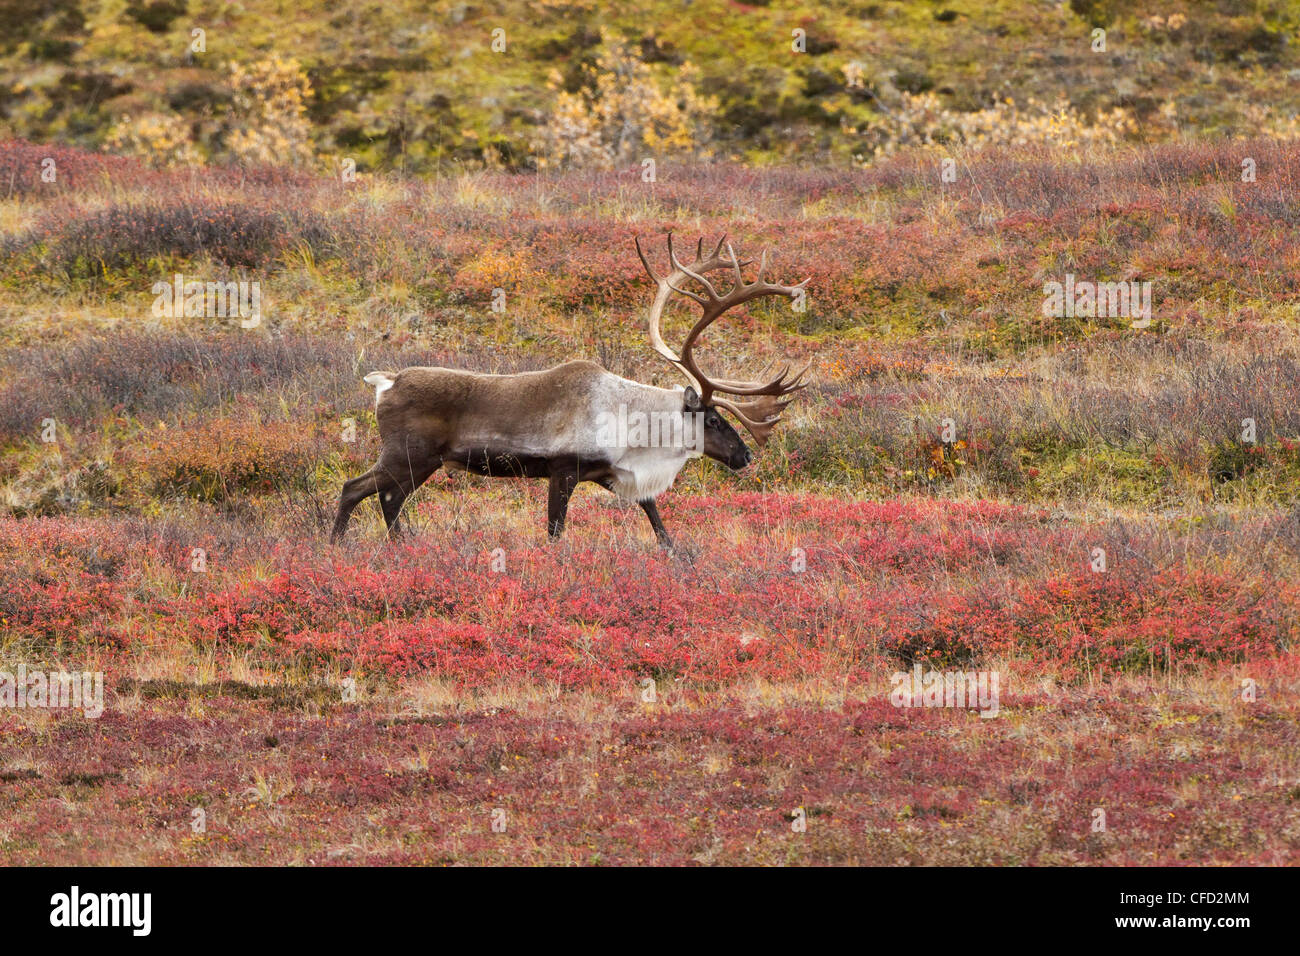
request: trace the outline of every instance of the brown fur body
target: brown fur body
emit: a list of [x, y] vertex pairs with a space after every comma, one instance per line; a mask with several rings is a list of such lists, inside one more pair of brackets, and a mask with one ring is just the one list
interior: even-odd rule
[[750, 453], [733, 428], [712, 409], [699, 406], [694, 390], [664, 389], [623, 379], [588, 361], [572, 361], [544, 371], [499, 375], [430, 367], [410, 367], [398, 373], [373, 373], [365, 379], [376, 386], [376, 414], [383, 445], [379, 461], [369, 472], [344, 484], [333, 536], [340, 537], [356, 504], [377, 493], [390, 531], [395, 533], [401, 504], [440, 467], [499, 477], [549, 478], [548, 531], [554, 536], [562, 532], [569, 499], [577, 482], [590, 481], [640, 503], [661, 541], [668, 543], [654, 500], [694, 453], [681, 448], [615, 447], [600, 439], [596, 421], [620, 407], [667, 416], [695, 412], [706, 416], [702, 453], [737, 468], [749, 463]]

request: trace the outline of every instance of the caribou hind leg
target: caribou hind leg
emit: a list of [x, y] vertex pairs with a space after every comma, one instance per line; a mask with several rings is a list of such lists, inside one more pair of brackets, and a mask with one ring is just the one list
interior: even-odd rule
[[400, 534], [399, 515], [405, 500], [441, 466], [441, 458], [396, 458], [382, 453], [379, 461], [369, 472], [345, 482], [331, 538], [336, 541], [344, 534], [351, 514], [360, 502], [374, 494], [378, 496], [390, 538]]
[[391, 490], [380, 493], [380, 503], [390, 538], [395, 538], [401, 535], [400, 513], [404, 503], [411, 494], [430, 477], [438, 466], [429, 468], [403, 476]]
[[338, 541], [344, 533], [353, 510], [366, 498], [378, 492], [378, 479], [376, 474], [377, 466], [364, 474], [348, 480], [343, 487], [331, 537], [331, 541]]

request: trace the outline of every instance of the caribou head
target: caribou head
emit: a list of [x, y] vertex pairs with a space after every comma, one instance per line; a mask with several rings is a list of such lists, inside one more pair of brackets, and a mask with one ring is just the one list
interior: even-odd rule
[[[762, 448], [790, 400], [786, 397], [806, 386], [801, 382], [811, 363], [792, 376], [787, 363], [770, 378], [772, 365], [754, 381], [735, 381], [709, 378], [700, 368], [693, 351], [701, 333], [734, 306], [765, 296], [799, 297], [810, 279], [792, 287], [765, 282], [767, 251], [763, 249], [757, 274], [753, 283], [745, 283], [741, 269], [750, 262], [741, 262], [724, 235], [706, 259], [702, 237], [697, 243], [695, 259], [688, 267], [678, 260], [670, 231], [666, 242], [672, 271], [662, 277], [651, 266], [637, 237], [634, 245], [648, 274], [658, 287], [649, 312], [648, 329], [651, 346], [690, 379], [691, 387], [686, 390], [686, 408], [706, 413], [706, 434], [714, 437], [714, 452], [706, 448], [705, 453], [734, 469], [746, 466], [753, 457], [738, 435], [715, 410], [720, 408], [732, 414]], [[662, 314], [673, 292], [697, 302], [703, 311], [686, 336], [679, 354], [666, 345], [661, 332]], [[735, 282], [725, 295], [720, 294], [705, 274], [726, 268], [731, 268]], [[683, 287], [687, 279], [697, 284], [699, 293]], [[720, 398], [720, 393], [750, 399], [746, 401]]]

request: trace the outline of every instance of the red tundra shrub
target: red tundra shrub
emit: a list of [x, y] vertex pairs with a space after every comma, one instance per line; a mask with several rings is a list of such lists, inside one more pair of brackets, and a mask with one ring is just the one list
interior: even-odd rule
[[[531, 682], [568, 688], [629, 687], [646, 677], [706, 688], [757, 678], [776, 683], [824, 678], [857, 683], [917, 662], [955, 668], [1011, 660], [1067, 680], [1196, 665], [1269, 660], [1293, 643], [1300, 587], [1259, 569], [1237, 574], [1179, 563], [1156, 568], [1131, 560], [1096, 574], [1070, 555], [1078, 529], [1066, 533], [1031, 511], [1003, 505], [927, 501], [849, 502], [809, 496], [740, 494], [667, 498], [666, 521], [685, 535], [684, 550], [668, 556], [649, 546], [588, 544], [591, 522], [617, 520], [586, 504], [578, 508], [566, 543], [519, 542], [500, 552], [502, 571], [491, 557], [502, 538], [482, 531], [454, 539], [425, 533], [393, 546], [331, 548], [316, 538], [226, 538], [220, 532], [120, 523], [87, 537], [87, 523], [64, 518], [0, 521], [0, 613], [13, 631], [41, 640], [110, 646], [129, 640], [176, 641], [201, 649], [227, 649], [276, 667], [331, 662], [388, 677], [427, 673], [466, 686]], [[208, 574], [189, 573], [189, 550], [202, 546], [211, 554]], [[176, 584], [153, 584], [157, 567], [172, 569]], [[248, 448], [207, 452], [248, 457]]]

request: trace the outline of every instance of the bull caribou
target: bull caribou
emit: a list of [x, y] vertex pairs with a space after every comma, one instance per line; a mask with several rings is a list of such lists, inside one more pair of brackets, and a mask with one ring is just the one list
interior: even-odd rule
[[[724, 236], [708, 257], [701, 238], [690, 266], [679, 261], [669, 232], [667, 244], [671, 270], [658, 275], [636, 239], [636, 252], [657, 289], [647, 320], [651, 347], [690, 380], [686, 387], [661, 388], [622, 378], [589, 361], [571, 361], [540, 372], [490, 374], [435, 367], [408, 367], [399, 372], [375, 371], [363, 377], [374, 389], [382, 451], [373, 469], [344, 483], [332, 536], [336, 541], [344, 532], [353, 509], [376, 493], [391, 537], [399, 532], [399, 513], [407, 497], [440, 467], [487, 476], [548, 478], [549, 482], [547, 529], [552, 539], [561, 535], [575, 485], [588, 480], [641, 505], [661, 545], [672, 547], [654, 499], [668, 488], [688, 459], [705, 455], [736, 471], [749, 465], [753, 454], [720, 411], [730, 412], [762, 448], [809, 368], [791, 375], [787, 364], [770, 378], [748, 381], [714, 379], [702, 371], [693, 352], [700, 335], [730, 308], [764, 296], [798, 297], [810, 279], [792, 287], [765, 282], [767, 251], [763, 251], [755, 281], [745, 282], [741, 262]], [[665, 344], [660, 328], [664, 310], [674, 292], [696, 302], [702, 310], [677, 353]], [[728, 267], [735, 278], [728, 292], [720, 293], [707, 275]]]

